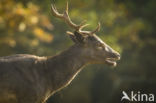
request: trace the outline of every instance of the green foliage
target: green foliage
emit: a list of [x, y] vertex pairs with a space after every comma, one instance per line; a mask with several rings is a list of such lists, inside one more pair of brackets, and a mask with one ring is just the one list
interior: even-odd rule
[[30, 2], [28, 2], [25, 6], [21, 3], [20, 2], [16, 2], [13, 0], [3, 0], [1, 1], [0, 2], [0, 32], [1, 30], [0, 39], [0, 46], [2, 51], [0, 55], [6, 55], [20, 52], [24, 52], [21, 50], [19, 52], [19, 49], [26, 48], [24, 49], [28, 52], [34, 52], [34, 50], [28, 50], [31, 49], [36, 49], [40, 47], [39, 44], [41, 42], [45, 42], [49, 43], [53, 40], [53, 36], [49, 31], [45, 31], [46, 29], [48, 30], [52, 30], [53, 27], [49, 20], [47, 16], [42, 13], [41, 15], [39, 6], [36, 5]]

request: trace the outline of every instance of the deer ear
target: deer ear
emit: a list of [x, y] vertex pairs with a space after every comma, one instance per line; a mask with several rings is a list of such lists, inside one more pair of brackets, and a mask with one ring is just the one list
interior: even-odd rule
[[81, 34], [76, 31], [75, 30], [74, 34], [76, 38], [76, 40], [80, 43], [85, 43], [85, 37]]
[[71, 32], [67, 31], [66, 33], [67, 33], [74, 43], [78, 43], [78, 42], [75, 35]]

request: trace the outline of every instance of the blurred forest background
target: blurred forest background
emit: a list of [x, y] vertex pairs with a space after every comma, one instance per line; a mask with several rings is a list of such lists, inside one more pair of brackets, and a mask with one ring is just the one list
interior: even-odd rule
[[[108, 67], [104, 65], [92, 65], [85, 67], [77, 77], [73, 81], [70, 85], [61, 91], [57, 93], [49, 99], [48, 103], [119, 103], [122, 95], [123, 90], [128, 93], [132, 91], [144, 93], [152, 93], [156, 95], [156, 26], [156, 0], [68, 0], [69, 4], [69, 14], [73, 21], [79, 24], [82, 20], [86, 19], [90, 26], [85, 30], [91, 30], [97, 26], [98, 21], [100, 21], [102, 26], [101, 31], [97, 34], [109, 45], [116, 50], [120, 52], [122, 56], [120, 61], [118, 62], [118, 66], [115, 68]], [[61, 11], [63, 11], [66, 4], [66, 0], [0, 0], [0, 56], [3, 56], [15, 54], [32, 54], [42, 56], [51, 56], [59, 52], [68, 48], [73, 44], [66, 34], [65, 32], [71, 28], [62, 21], [57, 19], [51, 15], [50, 6], [51, 3], [55, 3], [56, 7]]]

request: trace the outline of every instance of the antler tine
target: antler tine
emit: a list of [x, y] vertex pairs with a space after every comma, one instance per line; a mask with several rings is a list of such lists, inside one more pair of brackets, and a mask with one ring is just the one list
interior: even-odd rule
[[68, 3], [67, 1], [66, 8], [66, 9], [63, 16], [64, 16], [63, 20], [64, 18], [65, 22], [68, 22], [66, 23], [75, 29], [78, 30], [79, 28], [79, 26], [73, 23], [70, 18], [68, 12]]
[[62, 18], [64, 16], [62, 14], [58, 13], [57, 9], [56, 9], [55, 5], [51, 4], [51, 8], [52, 12], [53, 15], [59, 18]]
[[85, 24], [86, 22], [86, 20], [85, 20], [81, 22], [79, 26], [79, 31], [80, 31], [85, 27], [91, 24]]
[[66, 6], [66, 12], [68, 13], [69, 8], [68, 4], [68, 0]]
[[83, 26], [86, 22], [86, 20], [83, 20], [80, 24], [79, 26]]
[[79, 31], [81, 29], [85, 26], [87, 26], [83, 24], [85, 23], [82, 24], [82, 23], [79, 25], [77, 25], [71, 21], [71, 20], [68, 13], [68, 3], [67, 1], [66, 8], [66, 9], [64, 13], [62, 14], [59, 13], [56, 8], [55, 5], [51, 4], [51, 6], [52, 12], [54, 16], [64, 20], [65, 22], [73, 28]]
[[80, 31], [85, 27], [91, 24], [85, 24], [81, 26], [80, 25], [79, 31]]
[[99, 21], [98, 25], [95, 30], [90, 33], [90, 34], [94, 34], [94, 33], [99, 31], [101, 26], [100, 22]]

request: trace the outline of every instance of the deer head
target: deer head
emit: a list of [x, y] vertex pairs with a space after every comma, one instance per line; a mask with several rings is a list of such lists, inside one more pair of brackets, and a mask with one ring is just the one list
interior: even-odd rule
[[85, 21], [84, 21], [78, 25], [72, 22], [69, 16], [68, 11], [68, 3], [67, 1], [66, 9], [64, 13], [62, 14], [59, 13], [56, 8], [53, 4], [51, 5], [52, 13], [55, 17], [59, 18], [66, 22], [69, 26], [75, 30], [76, 31], [72, 32], [67, 31], [67, 33], [72, 40], [79, 48], [81, 52], [85, 58], [86, 59], [91, 63], [102, 63], [107, 64], [112, 66], [116, 66], [116, 61], [120, 59], [120, 54], [114, 50], [98, 37], [95, 33], [100, 30], [100, 23], [98, 23], [98, 25], [95, 30], [91, 31], [87, 31], [81, 30], [89, 24], [85, 24]]

